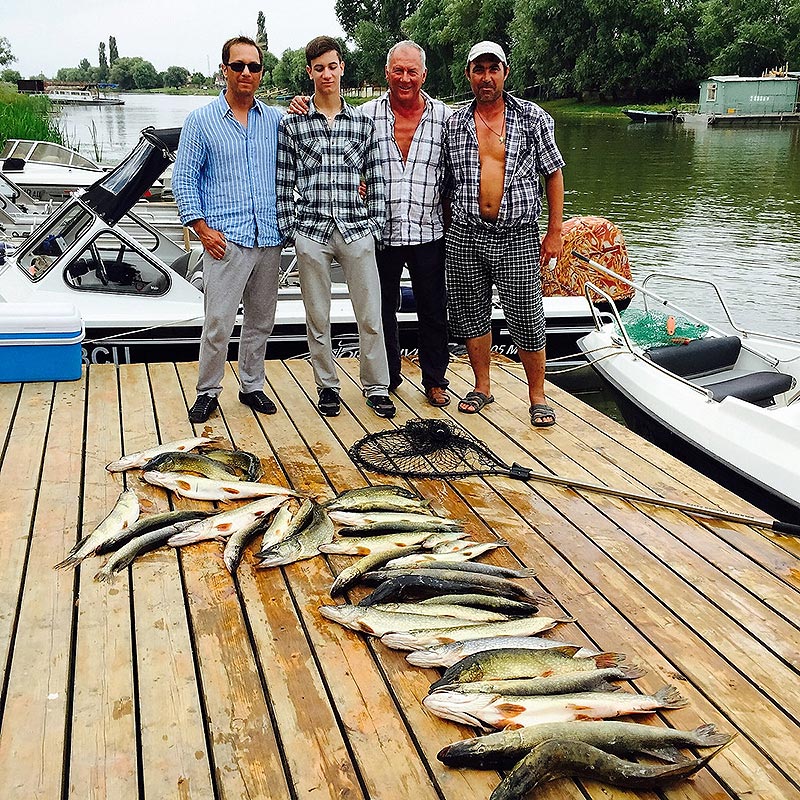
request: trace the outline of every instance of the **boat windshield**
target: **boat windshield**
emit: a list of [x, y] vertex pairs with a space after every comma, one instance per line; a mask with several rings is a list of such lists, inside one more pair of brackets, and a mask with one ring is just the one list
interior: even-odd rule
[[67, 285], [76, 290], [143, 296], [161, 296], [169, 289], [170, 280], [166, 272], [148, 259], [143, 252], [133, 248], [114, 232], [106, 230], [97, 235], [77, 257], [71, 260], [64, 270], [64, 279]]
[[45, 276], [59, 259], [86, 230], [92, 223], [93, 215], [79, 204], [73, 202], [67, 204], [49, 223], [40, 226], [21, 248], [17, 258], [17, 266], [31, 279], [38, 280]]
[[7, 141], [0, 155], [3, 159], [15, 158], [26, 159], [28, 156], [34, 143], [30, 141], [12, 139]]
[[98, 166], [88, 159], [77, 153], [61, 146], [47, 142], [40, 142], [35, 147], [29, 159], [32, 161], [50, 164], [58, 164], [66, 166], [73, 166], [86, 169], [97, 170]]

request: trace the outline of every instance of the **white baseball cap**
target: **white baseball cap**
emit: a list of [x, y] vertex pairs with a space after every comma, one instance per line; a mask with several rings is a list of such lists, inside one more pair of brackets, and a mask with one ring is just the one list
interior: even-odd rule
[[492, 55], [498, 58], [500, 62], [507, 66], [508, 62], [504, 51], [498, 44], [490, 41], [483, 41], [474, 45], [469, 52], [467, 61], [467, 65], [478, 58], [483, 55]]

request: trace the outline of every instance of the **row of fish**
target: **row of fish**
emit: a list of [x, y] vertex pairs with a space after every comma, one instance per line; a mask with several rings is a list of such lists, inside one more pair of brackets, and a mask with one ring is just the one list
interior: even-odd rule
[[[682, 707], [689, 702], [671, 685], [649, 694], [621, 691], [616, 683], [641, 678], [645, 672], [619, 654], [604, 653], [535, 635], [571, 618], [540, 617], [537, 604], [548, 598], [518, 582], [534, 575], [533, 571], [501, 568], [464, 559], [448, 562], [458, 551], [459, 538], [445, 542], [449, 552], [424, 552], [422, 532], [409, 541], [387, 534], [384, 513], [376, 507], [368, 513], [331, 511], [331, 518], [346, 527], [323, 551], [363, 556], [339, 573], [330, 590], [332, 598], [358, 583], [376, 587], [357, 604], [322, 605], [320, 615], [353, 630], [378, 637], [389, 647], [410, 650], [406, 658], [413, 665], [445, 668], [422, 702], [429, 711], [443, 718], [494, 732], [448, 745], [437, 756], [447, 766], [511, 770], [492, 794], [491, 800], [516, 800], [558, 776], [588, 777], [619, 786], [652, 789], [695, 773], [734, 738], [709, 724], [687, 731], [608, 719]], [[461, 529], [459, 523], [435, 518], [435, 532], [455, 534]], [[685, 757], [678, 748], [714, 748], [712, 753], [700, 758]], [[667, 762], [655, 765], [628, 760], [644, 755]], [[355, 538], [359, 546], [346, 545]]]

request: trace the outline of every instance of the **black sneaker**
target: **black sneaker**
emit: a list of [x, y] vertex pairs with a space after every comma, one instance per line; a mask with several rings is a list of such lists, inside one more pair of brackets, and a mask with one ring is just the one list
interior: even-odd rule
[[239, 399], [242, 404], [246, 405], [263, 414], [275, 414], [277, 409], [274, 403], [261, 390], [247, 393], [239, 391]]
[[205, 394], [198, 395], [194, 404], [191, 408], [188, 414], [189, 421], [193, 423], [199, 423], [206, 422], [210, 416], [218, 407], [218, 400], [216, 396]]
[[318, 404], [318, 409], [321, 414], [325, 416], [337, 416], [340, 412], [340, 401], [339, 392], [333, 388], [327, 387], [318, 390], [319, 395]]
[[391, 418], [395, 416], [396, 412], [396, 408], [393, 402], [388, 395], [373, 395], [366, 398], [366, 405], [371, 408], [378, 416], [386, 418]]

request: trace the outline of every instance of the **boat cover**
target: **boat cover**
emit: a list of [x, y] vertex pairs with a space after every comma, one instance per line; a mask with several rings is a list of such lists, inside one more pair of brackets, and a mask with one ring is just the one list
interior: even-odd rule
[[108, 225], [113, 226], [142, 198], [153, 184], [173, 161], [180, 134], [180, 128], [157, 130], [151, 127], [142, 130], [142, 137], [137, 145], [125, 159], [86, 190], [80, 199], [99, 215]]

